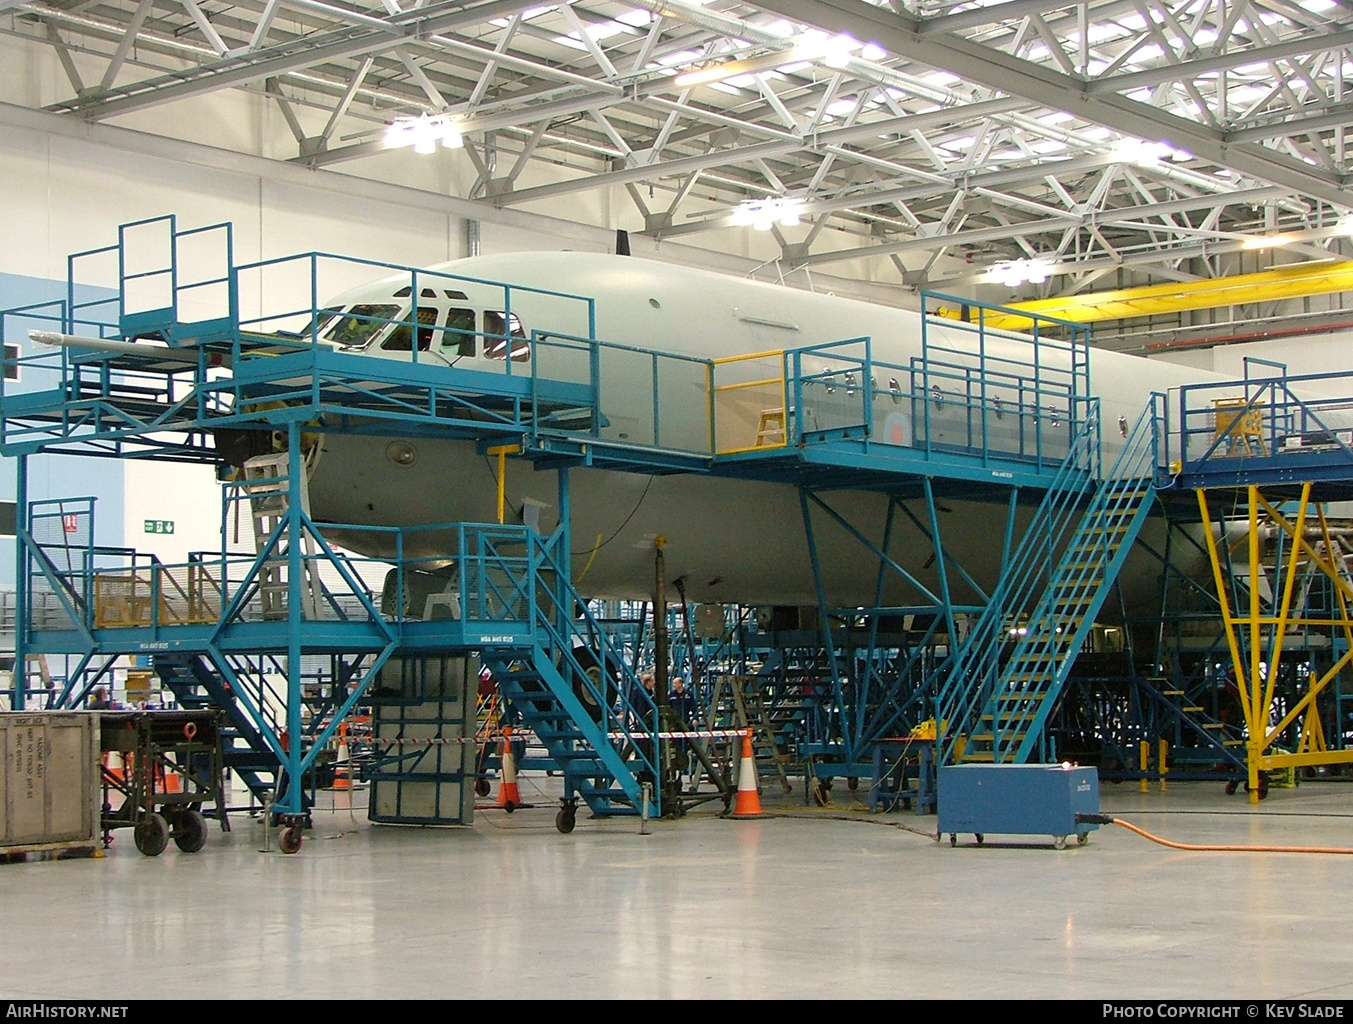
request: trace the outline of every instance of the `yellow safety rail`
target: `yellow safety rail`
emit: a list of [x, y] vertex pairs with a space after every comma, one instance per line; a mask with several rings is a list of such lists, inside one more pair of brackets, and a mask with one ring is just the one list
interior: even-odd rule
[[94, 578], [94, 624], [96, 628], [115, 628], [214, 623], [219, 619], [222, 605], [220, 583], [201, 565], [183, 565], [124, 569], [97, 573]]
[[[789, 441], [788, 402], [784, 350], [767, 350], [755, 353], [712, 359], [708, 381], [708, 401], [714, 433], [714, 449], [716, 456], [787, 447]], [[763, 367], [764, 376], [747, 376]]]

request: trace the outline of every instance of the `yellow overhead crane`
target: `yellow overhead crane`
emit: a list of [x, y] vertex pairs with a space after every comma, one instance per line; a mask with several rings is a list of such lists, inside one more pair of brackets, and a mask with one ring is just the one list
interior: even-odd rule
[[[1156, 285], [1014, 303], [1007, 308], [1081, 323], [1136, 318], [1147, 316], [1353, 291], [1353, 260], [1305, 262], [1256, 273], [1202, 281]], [[1033, 326], [1033, 317], [984, 312], [983, 325], [994, 329], [1025, 330]], [[940, 315], [956, 320], [964, 317], [961, 309], [941, 308]]]

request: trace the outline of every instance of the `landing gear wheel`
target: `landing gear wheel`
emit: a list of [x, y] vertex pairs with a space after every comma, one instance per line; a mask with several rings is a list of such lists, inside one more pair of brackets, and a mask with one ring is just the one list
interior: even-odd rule
[[486, 779], [481, 777], [476, 779], [474, 786], [474, 790], [477, 796], [482, 798], [487, 797], [490, 793], [492, 788], [490, 782]]
[[1089, 840], [1089, 833], [1077, 833], [1077, 845], [1082, 846], [1086, 845]]
[[975, 833], [976, 842], [979, 846], [984, 844], [984, 834], [979, 833]]
[[205, 844], [209, 832], [205, 817], [198, 811], [189, 809], [178, 818], [173, 836], [174, 842], [183, 853], [195, 853], [201, 850]]
[[606, 666], [598, 653], [585, 646], [573, 648], [572, 655], [585, 678], [579, 677], [575, 668], [571, 673], [574, 696], [581, 702], [588, 713], [594, 720], [600, 721], [605, 717], [606, 709], [615, 705], [619, 692], [620, 668], [611, 660]]
[[1053, 844], [1055, 849], [1060, 850], [1064, 850], [1066, 847], [1066, 843], [1067, 837], [1064, 835], [1055, 835], [1053, 838]]
[[300, 824], [286, 826], [279, 834], [279, 846], [282, 852], [289, 855], [297, 853], [301, 848], [303, 840], [303, 829]]
[[158, 813], [150, 812], [142, 817], [134, 829], [134, 841], [137, 848], [143, 855], [152, 857], [160, 855], [166, 848], [169, 836], [169, 830], [166, 820]]

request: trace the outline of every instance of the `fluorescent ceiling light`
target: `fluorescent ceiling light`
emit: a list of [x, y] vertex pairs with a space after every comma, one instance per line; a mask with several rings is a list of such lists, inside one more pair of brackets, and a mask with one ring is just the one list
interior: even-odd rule
[[385, 148], [400, 148], [410, 146], [418, 153], [427, 154], [435, 152], [438, 141], [446, 148], [459, 148], [463, 146], [463, 136], [454, 119], [446, 115], [430, 115], [424, 114], [417, 117], [402, 117], [387, 125], [383, 137]]
[[991, 267], [985, 277], [988, 282], [1002, 284], [1012, 288], [1025, 283], [1041, 284], [1047, 281], [1053, 270], [1053, 262], [1043, 259], [1027, 259], [1022, 258], [1011, 261], [1001, 261]]
[[677, 88], [688, 88], [721, 82], [739, 75], [792, 67], [801, 67], [803, 61], [820, 62], [829, 67], [844, 68], [862, 46], [859, 42], [846, 35], [830, 36], [816, 31], [804, 32], [794, 47], [753, 57], [728, 61], [678, 74], [672, 82]]
[[1124, 137], [1115, 142], [1111, 152], [1114, 158], [1122, 162], [1132, 162], [1144, 167], [1156, 166], [1164, 159], [1180, 159], [1179, 154], [1183, 153], [1182, 159], [1190, 159], [1191, 155], [1178, 150], [1164, 142], [1148, 142], [1132, 137]]
[[732, 211], [732, 221], [735, 225], [744, 226], [750, 225], [757, 230], [768, 230], [777, 222], [783, 226], [795, 226], [800, 223], [803, 205], [802, 200], [780, 197], [770, 197], [763, 200], [748, 200], [741, 203]]
[[1274, 234], [1276, 235], [1252, 236], [1242, 241], [1242, 248], [1248, 250], [1254, 250], [1278, 247], [1290, 244], [1295, 240], [1290, 236], [1283, 234]]

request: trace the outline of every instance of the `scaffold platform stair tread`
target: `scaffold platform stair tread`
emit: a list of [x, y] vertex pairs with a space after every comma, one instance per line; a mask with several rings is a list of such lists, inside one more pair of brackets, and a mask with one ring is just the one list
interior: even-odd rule
[[607, 728], [589, 710], [555, 663], [555, 654], [544, 632], [530, 651], [485, 651], [482, 657], [505, 701], [542, 743], [551, 762], [564, 774], [566, 791], [578, 794], [595, 815], [630, 813], [620, 802], [622, 798], [632, 805], [640, 798], [640, 785], [635, 773], [640, 769], [625, 759]]
[[[1067, 490], [1049, 489], [1010, 562], [1013, 568], [1001, 582], [1005, 593], [1016, 594], [1029, 610], [1022, 620], [1030, 624], [1016, 631], [1005, 629], [1004, 620], [984, 613], [965, 637], [954, 663], [964, 668], [948, 678], [976, 680], [986, 694], [978, 700], [963, 698], [960, 707], [974, 708], [968, 721], [997, 722], [1010, 728], [993, 730], [991, 760], [1022, 762], [1032, 757], [1082, 644], [1154, 500], [1154, 488], [1147, 486], [1155, 467], [1155, 409], [1149, 404], [1137, 421], [1115, 463], [1082, 512]], [[1017, 720], [996, 716], [1015, 707], [1030, 712]], [[1051, 555], [1057, 546], [1046, 538], [1067, 537], [1061, 556]], [[1021, 605], [1006, 606], [1006, 598], [994, 606], [1016, 615]], [[1013, 648], [1004, 656], [1006, 637], [1013, 639]], [[962, 760], [975, 760], [977, 752], [965, 751]]]

